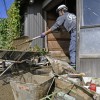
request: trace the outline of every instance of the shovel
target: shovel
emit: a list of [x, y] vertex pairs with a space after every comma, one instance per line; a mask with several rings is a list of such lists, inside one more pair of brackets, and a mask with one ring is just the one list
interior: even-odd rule
[[16, 45], [17, 46], [23, 45], [23, 44], [31, 42], [36, 39], [40, 38], [42, 36], [37, 36], [33, 38], [25, 41], [21, 43]]
[[31, 39], [27, 36], [21, 36], [21, 37], [14, 39], [12, 44], [12, 48], [19, 51], [25, 51], [29, 49], [30, 47], [30, 42], [31, 42], [36, 39], [41, 37], [42, 36], [37, 36]]

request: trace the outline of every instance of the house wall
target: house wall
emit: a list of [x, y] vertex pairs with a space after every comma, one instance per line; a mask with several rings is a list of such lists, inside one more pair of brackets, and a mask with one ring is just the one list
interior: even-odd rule
[[[47, 36], [47, 39], [48, 49], [52, 56], [53, 56], [60, 59], [65, 60], [68, 62], [69, 62], [69, 49], [70, 35], [64, 28], [64, 27], [59, 28], [61, 29], [56, 30]], [[51, 11], [49, 12], [47, 12], [47, 27], [50, 28], [55, 22], [57, 16]]]
[[[64, 0], [60, 0], [56, 1], [57, 0], [52, 0], [52, 2], [50, 2], [47, 6], [43, 8], [43, 2], [41, 1], [36, 1], [38, 2], [35, 1], [32, 5], [28, 6], [27, 10], [25, 14], [25, 25], [24, 29], [25, 29], [24, 31], [25, 35], [30, 37], [31, 38], [36, 36], [43, 32], [45, 30], [46, 30], [52, 26], [56, 19], [58, 15], [56, 12], [56, 8], [61, 4], [65, 4], [65, 1]], [[62, 57], [69, 62], [69, 50], [70, 34], [68, 32], [63, 29], [62, 30], [53, 32], [53, 34], [50, 34], [47, 36], [45, 41], [42, 39], [38, 39], [33, 41], [32, 46], [36, 45], [37, 44], [41, 47], [42, 47], [46, 46], [50, 53], [51, 53], [59, 58]], [[45, 11], [46, 12], [45, 16], [42, 17], [42, 11]], [[72, 0], [69, 4], [67, 4], [69, 8], [70, 3], [71, 4], [73, 4]], [[72, 8], [71, 6], [71, 11], [73, 7], [74, 9], [74, 5]], [[45, 28], [44, 26], [45, 23]], [[44, 19], [45, 17], [45, 21]]]
[[[71, 62], [69, 60], [69, 48], [70, 38], [70, 34], [63, 28], [65, 27], [61, 27], [61, 28], [53, 32], [47, 36], [47, 43], [48, 49], [51, 54], [51, 55], [55, 57], [63, 60], [63, 59], [67, 61], [67, 62]], [[74, 4], [73, 5], [73, 0], [66, 0], [66, 2], [63, 0], [52, 0], [52, 2], [48, 4], [49, 5], [45, 7], [45, 9], [47, 12], [47, 28], [50, 28], [55, 22], [58, 16], [59, 16], [56, 12], [57, 7], [62, 4], [66, 4], [67, 7], [68, 5], [69, 11], [70, 12], [76, 14], [76, 4], [75, 6], [76, 0], [74, 0]]]
[[[83, 72], [87, 75], [85, 76], [94, 77], [100, 77], [100, 71], [99, 73], [100, 67], [100, 25], [95, 25], [96, 24], [92, 21], [96, 21], [97, 20], [90, 21], [93, 22], [92, 25], [88, 23], [89, 25], [84, 24], [84, 20], [86, 20], [84, 16], [85, 16], [84, 10], [85, 12], [84, 8], [88, 10], [86, 10], [87, 13], [87, 11], [91, 12], [88, 9], [89, 8], [84, 7], [83, 2], [86, 1], [85, 4], [86, 2], [85, 6], [87, 6], [89, 1], [89, 5], [90, 3], [93, 10], [93, 6], [95, 8], [94, 4], [96, 3], [99, 4], [95, 1], [93, 0], [94, 3], [92, 5], [92, 0], [88, 0], [88, 3], [87, 0], [77, 0], [77, 46], [78, 44], [77, 49], [77, 64], [76, 68], [78, 72]], [[95, 13], [99, 13], [97, 12], [99, 11], [95, 10], [93, 11], [95, 12], [91, 14], [96, 15], [94, 13]], [[98, 6], [96, 4], [96, 9], [99, 8], [100, 8], [98, 4]], [[92, 19], [88, 17], [87, 20], [88, 20]], [[86, 15], [88, 16], [88, 12]], [[98, 17], [97, 14], [96, 17]], [[96, 23], [98, 24], [98, 22]]]
[[[30, 36], [28, 37], [32, 38], [39, 35], [43, 32], [43, 22], [42, 11], [41, 6], [42, 8], [42, 3], [40, 2], [36, 2], [28, 6], [27, 10], [25, 14], [25, 18], [23, 19], [25, 19], [24, 24], [24, 35], [26, 36]], [[32, 42], [32, 46], [37, 45], [42, 48], [43, 46], [43, 39], [39, 38], [40, 39], [37, 39]]]

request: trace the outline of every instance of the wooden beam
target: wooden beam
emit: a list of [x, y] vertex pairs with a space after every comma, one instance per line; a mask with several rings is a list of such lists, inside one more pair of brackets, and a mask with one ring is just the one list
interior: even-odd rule
[[92, 59], [93, 58], [100, 58], [100, 54], [81, 54], [80, 53], [79, 58], [88, 58]]
[[45, 0], [43, 3], [42, 8], [44, 8], [53, 0]]

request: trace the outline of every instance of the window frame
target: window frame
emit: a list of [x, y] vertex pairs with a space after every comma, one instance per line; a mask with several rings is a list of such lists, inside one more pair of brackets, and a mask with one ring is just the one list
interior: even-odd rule
[[80, 0], [80, 8], [79, 6], [80, 9], [76, 11], [79, 11], [80, 15], [80, 24], [81, 28], [86, 28], [99, 27], [100, 25], [98, 24], [92, 24], [94, 25], [90, 24], [86, 25], [84, 23], [84, 15], [83, 17], [84, 13], [84, 10], [83, 12], [84, 8], [83, 9], [84, 5], [84, 2], [83, 1], [85, 0]]

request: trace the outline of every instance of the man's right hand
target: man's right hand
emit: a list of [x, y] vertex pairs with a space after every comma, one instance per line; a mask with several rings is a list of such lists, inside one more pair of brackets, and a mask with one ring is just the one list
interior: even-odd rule
[[43, 33], [45, 32], [41, 33], [41, 38], [44, 38], [45, 37], [45, 33]]

